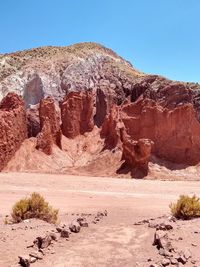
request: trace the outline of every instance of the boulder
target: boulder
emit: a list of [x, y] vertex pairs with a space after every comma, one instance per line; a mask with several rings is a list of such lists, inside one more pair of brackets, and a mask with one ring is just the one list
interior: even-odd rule
[[132, 170], [135, 177], [146, 176], [148, 173], [148, 165], [151, 153], [152, 145], [152, 144], [151, 140], [147, 139], [140, 139], [137, 141], [132, 141], [127, 135], [123, 137], [122, 144], [123, 152], [122, 159], [125, 160], [125, 164], [129, 166]]

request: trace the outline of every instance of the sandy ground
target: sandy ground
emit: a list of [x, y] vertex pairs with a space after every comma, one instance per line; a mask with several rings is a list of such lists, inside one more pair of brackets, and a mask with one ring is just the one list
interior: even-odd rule
[[135, 226], [134, 223], [141, 220], [169, 214], [169, 204], [173, 201], [177, 199], [180, 194], [193, 194], [200, 195], [200, 188], [198, 182], [177, 181], [139, 180], [107, 178], [42, 174], [24, 173], [0, 173], [0, 266], [17, 266], [17, 256], [26, 252], [26, 246], [32, 242], [35, 237], [46, 232], [54, 229], [54, 226], [45, 223], [40, 221], [34, 221], [27, 224], [23, 223], [12, 226], [3, 224], [4, 216], [10, 213], [13, 203], [23, 197], [27, 196], [32, 192], [40, 192], [52, 205], [60, 210], [60, 220], [64, 222], [82, 213], [89, 213], [94, 214], [99, 211], [107, 210], [109, 215], [97, 224], [91, 224], [87, 229], [83, 229], [80, 234], [76, 234], [68, 241], [58, 242], [54, 245], [53, 250], [46, 254], [44, 259], [33, 264], [34, 267], [47, 266], [67, 266], [71, 267], [94, 266], [111, 266], [115, 267], [126, 266], [150, 266], [147, 260], [149, 256], [156, 259], [157, 255], [152, 246], [153, 230], [147, 230], [144, 225], [139, 226]]

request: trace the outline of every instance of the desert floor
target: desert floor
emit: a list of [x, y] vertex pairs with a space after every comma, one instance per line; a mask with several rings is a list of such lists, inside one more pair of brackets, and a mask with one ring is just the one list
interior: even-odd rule
[[98, 224], [90, 224], [88, 228], [83, 228], [79, 234], [73, 234], [68, 241], [65, 240], [54, 244], [53, 248], [45, 255], [44, 259], [33, 264], [34, 267], [45, 266], [70, 266], [68, 267], [89, 266], [151, 266], [147, 262], [148, 258], [156, 259], [157, 255], [155, 249], [152, 245], [154, 231], [143, 225], [135, 226], [134, 223], [144, 219], [154, 218], [165, 214], [169, 214], [169, 204], [173, 201], [177, 199], [180, 194], [193, 194], [200, 195], [200, 189], [199, 182], [175, 181], [141, 180], [75, 176], [26, 173], [0, 173], [0, 267], [17, 266], [18, 255], [26, 253], [26, 246], [30, 244], [38, 235], [52, 230], [54, 226], [48, 224], [37, 220], [13, 225], [4, 225], [3, 221], [6, 215], [10, 213], [13, 204], [21, 198], [27, 196], [32, 192], [40, 192], [54, 207], [59, 208], [61, 222], [67, 222], [71, 217], [80, 215], [82, 213], [94, 214], [105, 209], [108, 211], [108, 216], [103, 218]]

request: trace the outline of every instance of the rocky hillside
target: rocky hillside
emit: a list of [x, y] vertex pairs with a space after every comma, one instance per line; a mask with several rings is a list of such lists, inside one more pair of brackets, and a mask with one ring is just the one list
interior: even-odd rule
[[[67, 47], [44, 47], [10, 54], [0, 55], [0, 98], [6, 97], [9, 92], [13, 92], [21, 96], [25, 105], [27, 120], [23, 125], [23, 129], [27, 129], [20, 142], [26, 141], [16, 153], [16, 147], [9, 156], [10, 161], [6, 167], [7, 158], [1, 161], [1, 165], [8, 170], [46, 171], [87, 173], [94, 175], [122, 175], [129, 172], [132, 177], [143, 177], [149, 174], [149, 162], [163, 165], [178, 164], [178, 169], [185, 168], [189, 165], [197, 165], [200, 161], [200, 84], [171, 81], [158, 75], [148, 75], [138, 71], [128, 62], [120, 57], [111, 50], [94, 43], [82, 43]], [[6, 142], [0, 138], [0, 148]], [[9, 145], [10, 139], [8, 134], [6, 141]], [[55, 167], [55, 156], [59, 162]], [[25, 140], [27, 134], [29, 139]], [[20, 132], [16, 133], [21, 136]]]

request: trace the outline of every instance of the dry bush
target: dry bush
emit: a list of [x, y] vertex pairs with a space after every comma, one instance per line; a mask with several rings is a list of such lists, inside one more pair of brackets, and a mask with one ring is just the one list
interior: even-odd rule
[[15, 203], [15, 204], [12, 209], [12, 213], [11, 215], [14, 221], [15, 222], [19, 222], [23, 220], [32, 218], [36, 218], [52, 223], [56, 223], [58, 215], [58, 210], [49, 205], [41, 195], [37, 193], [32, 193], [30, 197], [22, 199]]
[[181, 195], [177, 201], [178, 202], [170, 204], [170, 207], [172, 215], [178, 219], [188, 220], [189, 219], [200, 217], [200, 199], [194, 195], [195, 196], [190, 197], [186, 195]]

